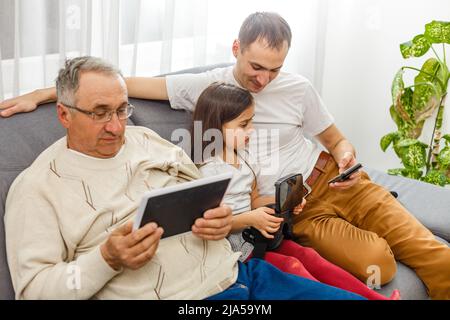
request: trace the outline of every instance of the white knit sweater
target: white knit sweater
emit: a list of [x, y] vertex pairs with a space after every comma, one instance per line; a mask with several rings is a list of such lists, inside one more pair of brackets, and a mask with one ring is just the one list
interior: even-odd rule
[[105, 242], [111, 231], [134, 217], [142, 195], [146, 191], [198, 178], [199, 173], [195, 166], [181, 149], [168, 142], [149, 129], [141, 127], [127, 127], [124, 147], [118, 155], [109, 159], [98, 159], [79, 154], [68, 149], [65, 137], [56, 142], [41, 154], [30, 167], [20, 174], [12, 185], [7, 197], [5, 221], [8, 262], [17, 299], [87, 299], [91, 298], [112, 299], [202, 299], [225, 289], [236, 281], [238, 271], [237, 262], [240, 253], [233, 253], [227, 240], [213, 241], [201, 240], [190, 233], [161, 240], [156, 254], [148, 263], [138, 270], [123, 269], [115, 272], [104, 260], [99, 249], [101, 244]]

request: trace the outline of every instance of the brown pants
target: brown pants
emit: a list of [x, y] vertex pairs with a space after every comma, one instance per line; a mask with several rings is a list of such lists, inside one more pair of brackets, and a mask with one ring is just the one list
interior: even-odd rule
[[382, 284], [389, 282], [396, 274], [396, 263], [394, 257], [413, 269], [426, 285], [430, 297], [434, 299], [450, 299], [450, 248], [436, 240], [433, 234], [414, 217], [384, 188], [371, 182], [367, 174], [363, 171], [361, 180], [358, 184], [346, 190], [336, 191], [328, 187], [327, 181], [338, 174], [337, 164], [333, 160], [329, 160], [324, 171], [312, 186], [312, 193], [306, 197], [307, 201], [305, 208], [294, 220], [294, 233], [296, 237], [296, 241], [302, 245], [312, 247], [326, 259], [345, 269], [364, 282], [373, 274], [373, 265], [379, 268]]

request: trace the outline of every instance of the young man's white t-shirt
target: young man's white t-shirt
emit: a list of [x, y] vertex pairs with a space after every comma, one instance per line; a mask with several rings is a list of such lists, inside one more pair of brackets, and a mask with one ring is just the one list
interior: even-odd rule
[[[261, 169], [261, 173], [258, 182], [259, 193], [263, 195], [274, 195], [274, 184], [276, 180], [289, 174], [302, 173], [306, 179], [312, 171], [321, 150], [303, 135], [306, 134], [312, 137], [318, 135], [333, 124], [334, 120], [332, 116], [324, 105], [320, 97], [307, 79], [299, 75], [280, 72], [280, 74], [260, 92], [253, 95], [255, 102], [255, 116], [253, 121], [256, 133], [250, 141], [250, 152], [257, 161]], [[169, 99], [172, 108], [193, 111], [198, 98], [204, 89], [214, 82], [223, 82], [240, 86], [233, 76], [233, 66], [220, 68], [198, 74], [182, 74], [166, 76], [166, 82]]]

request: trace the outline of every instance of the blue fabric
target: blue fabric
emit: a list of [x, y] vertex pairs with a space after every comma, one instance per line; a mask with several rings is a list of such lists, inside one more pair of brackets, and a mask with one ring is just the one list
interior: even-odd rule
[[304, 278], [283, 272], [266, 262], [260, 259], [250, 259], [246, 264], [239, 262], [239, 272], [237, 282], [226, 290], [210, 297], [206, 300], [365, 300], [365, 298], [350, 292]]

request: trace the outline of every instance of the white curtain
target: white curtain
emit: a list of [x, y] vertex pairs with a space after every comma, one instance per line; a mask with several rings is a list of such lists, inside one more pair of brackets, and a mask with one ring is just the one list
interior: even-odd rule
[[[0, 100], [42, 87], [52, 86], [58, 70], [66, 58], [82, 55], [95, 55], [106, 59], [119, 66], [125, 76], [151, 76], [192, 67], [222, 62], [234, 62], [230, 47], [245, 16], [256, 11], [277, 11], [287, 20], [293, 31], [292, 45], [283, 69], [290, 72], [302, 74], [311, 80], [335, 118], [338, 126], [356, 147], [360, 159], [365, 165], [381, 169], [399, 166], [398, 159], [393, 152], [383, 153], [379, 147], [379, 138], [395, 129], [388, 110], [391, 103], [390, 90], [393, 75], [403, 65], [419, 65], [423, 59], [402, 60], [398, 45], [423, 32], [425, 24], [433, 20], [450, 20], [450, 0], [276, 0], [230, 0], [226, 1], [196, 0], [0, 0]], [[446, 111], [443, 131], [450, 132], [450, 110]]]
[[316, 51], [323, 49], [325, 11], [327, 0], [245, 0], [213, 1], [201, 0], [1, 0], [0, 8], [0, 100], [42, 87], [52, 86], [58, 70], [67, 58], [83, 55], [92, 55], [102, 57], [119, 66], [126, 76], [152, 76], [191, 67], [223, 62], [232, 62], [231, 44], [237, 36], [240, 25], [247, 15], [256, 11], [277, 11], [291, 24], [294, 35], [291, 51], [285, 65], [286, 70], [303, 73], [314, 81], [322, 71], [317, 60], [324, 56]]

